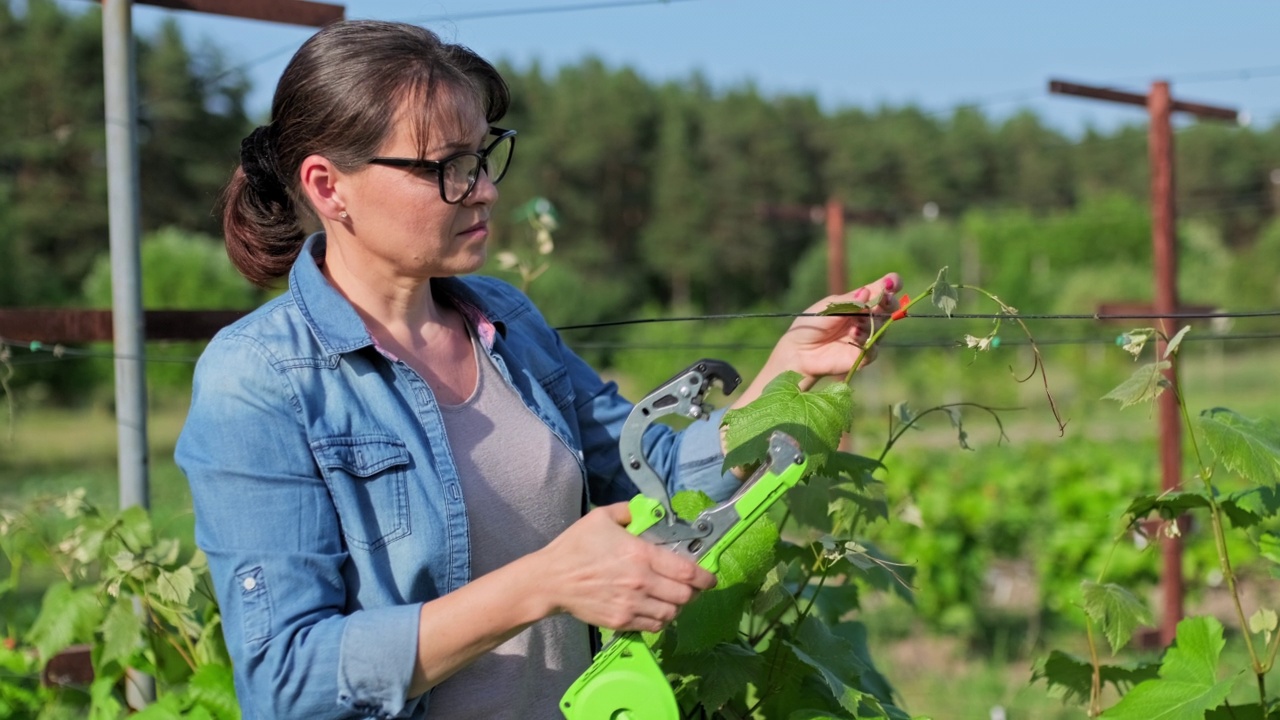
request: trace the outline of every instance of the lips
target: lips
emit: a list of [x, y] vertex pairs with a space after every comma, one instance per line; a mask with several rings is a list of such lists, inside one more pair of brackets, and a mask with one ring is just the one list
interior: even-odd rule
[[487, 221], [481, 221], [463, 230], [460, 234], [470, 234], [479, 232], [483, 232], [487, 233], [488, 228]]

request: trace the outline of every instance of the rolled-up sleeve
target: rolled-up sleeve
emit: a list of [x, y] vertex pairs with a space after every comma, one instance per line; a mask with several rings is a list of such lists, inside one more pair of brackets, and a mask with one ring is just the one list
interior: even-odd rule
[[347, 590], [341, 569], [347, 560], [336, 510], [310, 449], [298, 400], [283, 366], [252, 338], [232, 335], [213, 341], [198, 364], [191, 408], [174, 456], [190, 482], [196, 516], [196, 540], [207, 555], [223, 618], [224, 635], [234, 664], [237, 692], [246, 718], [408, 717], [418, 703], [405, 701], [417, 655], [419, 604], [346, 611]]

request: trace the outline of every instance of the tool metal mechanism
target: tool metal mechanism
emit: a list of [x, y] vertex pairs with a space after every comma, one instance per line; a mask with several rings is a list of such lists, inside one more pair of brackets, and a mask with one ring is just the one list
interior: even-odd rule
[[[645, 429], [658, 417], [677, 413], [696, 420], [706, 418], [711, 410], [703, 401], [713, 382], [718, 382], [726, 394], [737, 388], [741, 378], [731, 366], [721, 361], [708, 359], [697, 362], [649, 394], [633, 410], [624, 425], [620, 441], [620, 450], [626, 471], [641, 493], [629, 501], [632, 519], [627, 529], [633, 534], [691, 559], [712, 573], [718, 572], [720, 554], [805, 474], [806, 460], [794, 438], [776, 430], [770, 437], [768, 458], [729, 499], [703, 511], [691, 521], [680, 520], [672, 510], [666, 485], [644, 458], [641, 443]], [[671, 687], [643, 636], [637, 632], [618, 633], [563, 696], [560, 709], [568, 720], [679, 720], [679, 710]]]

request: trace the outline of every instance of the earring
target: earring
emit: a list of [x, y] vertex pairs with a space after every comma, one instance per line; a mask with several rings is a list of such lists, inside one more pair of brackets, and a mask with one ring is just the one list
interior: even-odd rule
[[344, 221], [348, 219], [349, 217], [348, 213], [344, 210], [339, 213], [339, 217]]

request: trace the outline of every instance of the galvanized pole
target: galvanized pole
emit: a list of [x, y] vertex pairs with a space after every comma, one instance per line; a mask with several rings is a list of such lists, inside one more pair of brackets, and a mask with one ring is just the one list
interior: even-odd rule
[[[1172, 316], [1178, 308], [1174, 181], [1174, 153], [1171, 123], [1172, 102], [1168, 82], [1154, 82], [1147, 97], [1149, 117], [1149, 149], [1154, 277], [1154, 309], [1164, 338], [1171, 337], [1178, 331]], [[1164, 492], [1180, 489], [1182, 476], [1181, 423], [1174, 372], [1170, 369], [1163, 373], [1170, 386], [1158, 399], [1158, 421], [1160, 436], [1161, 487]], [[1175, 640], [1177, 623], [1183, 618], [1182, 543], [1180, 533], [1164, 537], [1161, 547], [1162, 567], [1162, 608], [1160, 630], [1161, 642], [1168, 647]], [[1157, 344], [1157, 357], [1164, 357], [1166, 339], [1160, 338]]]
[[[104, 0], [103, 5], [103, 50], [109, 217], [118, 448], [119, 502], [122, 508], [133, 506], [149, 507], [144, 348], [145, 333], [141, 297], [140, 242], [140, 175], [137, 146], [137, 102], [130, 0]], [[155, 699], [155, 679], [132, 670], [127, 674], [125, 690], [127, 705], [137, 710]], [[138, 599], [134, 601], [135, 612], [142, 613]]]
[[103, 5], [103, 43], [110, 247], [118, 445], [119, 499], [121, 508], [136, 505], [149, 508], [148, 459], [146, 421], [146, 391], [144, 365], [144, 325], [141, 300], [139, 167], [137, 145], [137, 99], [131, 19], [131, 0], [107, 0]]

